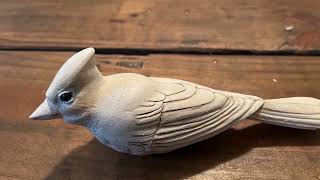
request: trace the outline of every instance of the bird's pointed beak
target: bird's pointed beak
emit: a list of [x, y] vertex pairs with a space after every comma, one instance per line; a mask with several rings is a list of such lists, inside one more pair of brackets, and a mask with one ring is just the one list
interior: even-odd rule
[[50, 103], [46, 98], [43, 103], [29, 116], [30, 119], [39, 120], [47, 120], [56, 118], [60, 118], [61, 117], [56, 108], [53, 108], [52, 105], [50, 107]]

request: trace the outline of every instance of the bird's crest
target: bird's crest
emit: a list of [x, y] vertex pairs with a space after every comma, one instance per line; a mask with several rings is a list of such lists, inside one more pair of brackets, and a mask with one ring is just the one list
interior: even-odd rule
[[95, 52], [94, 48], [87, 48], [75, 54], [66, 61], [60, 69], [55, 76], [46, 93], [46, 97], [51, 97], [57, 94], [58, 92], [76, 81], [79, 84], [83, 83], [82, 84], [91, 79], [97, 76], [101, 76], [101, 74], [95, 65], [95, 63], [94, 56]]

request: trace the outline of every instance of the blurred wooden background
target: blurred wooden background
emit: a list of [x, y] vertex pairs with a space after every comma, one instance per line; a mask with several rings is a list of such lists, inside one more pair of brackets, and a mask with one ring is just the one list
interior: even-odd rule
[[0, 175], [0, 179], [138, 179], [166, 179], [170, 180], [181, 179], [281, 179], [285, 180], [294, 179], [320, 179], [320, 131], [306, 131], [256, 123], [249, 120], [209, 140], [163, 155], [137, 157], [121, 154], [107, 148], [100, 144], [83, 128], [64, 124], [61, 119], [50, 121], [31, 121], [27, 117], [42, 101], [47, 87], [58, 69], [75, 51], [91, 46], [96, 48], [99, 69], [106, 75], [122, 72], [135, 72], [150, 76], [172, 77], [191, 81], [214, 88], [255, 95], [265, 98], [275, 98], [293, 96], [312, 96], [320, 99], [320, 1], [314, 0], [246, 0], [136, 0], [99, 0], [85, 1], [41, 0], [37, 1], [25, 0], [0, 1]]

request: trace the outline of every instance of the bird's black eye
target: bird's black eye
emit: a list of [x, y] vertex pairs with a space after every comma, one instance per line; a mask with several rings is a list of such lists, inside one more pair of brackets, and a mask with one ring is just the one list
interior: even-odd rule
[[73, 93], [68, 91], [60, 93], [59, 98], [60, 100], [64, 102], [68, 102], [72, 100], [73, 96]]

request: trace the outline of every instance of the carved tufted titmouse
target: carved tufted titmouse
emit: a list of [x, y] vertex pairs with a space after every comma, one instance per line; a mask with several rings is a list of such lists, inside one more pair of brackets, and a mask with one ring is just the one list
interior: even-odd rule
[[151, 77], [130, 73], [123, 73], [107, 76], [103, 76], [96, 67], [93, 48], [87, 48], [75, 54], [63, 65], [54, 78], [46, 93], [46, 97], [43, 103], [30, 115], [30, 119], [42, 119], [63, 118], [65, 122], [84, 126], [89, 129], [96, 138], [103, 144], [120, 152], [138, 155], [143, 155], [168, 152], [214, 136], [227, 129], [233, 125], [249, 117], [267, 123], [291, 127], [307, 129], [316, 129], [320, 127], [320, 100], [314, 98], [304, 97], [285, 98], [281, 99], [264, 100], [258, 97], [216, 90], [193, 83], [175, 79]]

